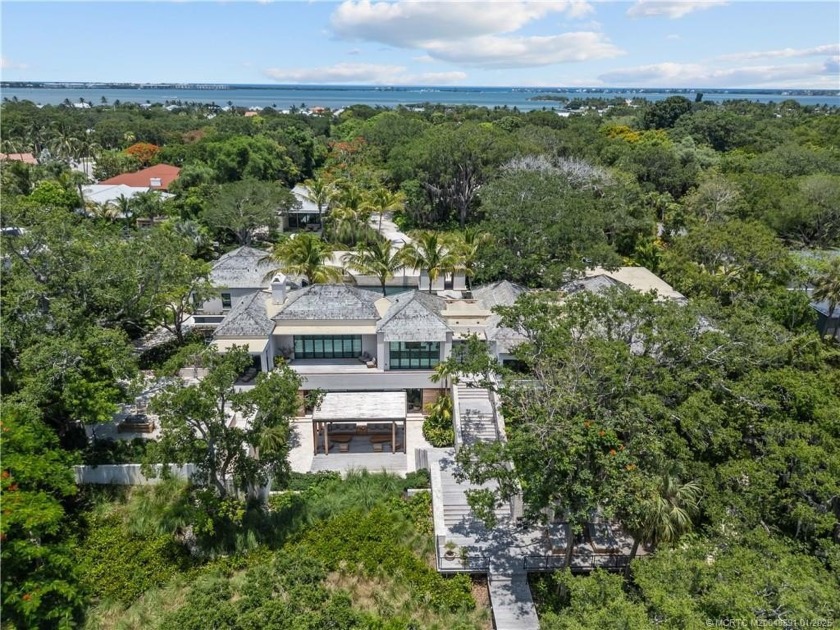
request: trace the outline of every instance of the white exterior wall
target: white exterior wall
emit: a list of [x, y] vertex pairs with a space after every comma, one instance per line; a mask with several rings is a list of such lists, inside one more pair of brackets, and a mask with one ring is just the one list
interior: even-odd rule
[[378, 349], [378, 335], [362, 335], [362, 351], [368, 353], [372, 357], [377, 357], [377, 365], [380, 365], [378, 358], [379, 354]]
[[268, 343], [263, 351], [260, 356], [261, 358], [261, 368], [263, 372], [267, 372], [274, 368], [273, 358], [274, 354], [273, 347], [273, 341], [270, 336]]
[[[427, 271], [423, 270], [420, 275], [419, 284], [419, 290], [424, 291], [429, 291], [429, 277]], [[441, 291], [445, 289], [445, 274], [441, 274], [436, 279], [432, 286], [432, 291]]]
[[221, 293], [230, 293], [231, 297], [231, 308], [237, 304], [242, 298], [262, 289], [264, 287], [257, 287], [255, 288], [242, 288], [218, 289], [219, 295], [205, 301], [199, 310], [200, 313], [212, 314], [226, 312], [230, 310], [222, 307]]
[[[149, 478], [142, 474], [140, 464], [122, 464], [120, 465], [102, 465], [96, 466], [84, 465], [74, 466], [74, 470], [77, 484], [131, 485], [147, 485], [156, 484], [161, 482], [160, 476]], [[170, 471], [176, 478], [187, 479], [195, 473], [196, 467], [193, 463], [181, 466], [170, 464]], [[162, 465], [155, 465], [154, 467], [159, 475]]]

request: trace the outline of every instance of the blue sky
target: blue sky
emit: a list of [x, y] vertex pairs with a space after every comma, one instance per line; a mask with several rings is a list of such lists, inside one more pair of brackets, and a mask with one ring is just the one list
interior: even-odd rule
[[343, 2], [234, 1], [218, 2], [47, 2], [3, 0], [0, 26], [3, 80], [172, 82], [550, 86], [840, 88], [840, 2], [762, 2], [747, 0], [635, 0], [626, 2], [576, 1], [501, 1], [347, 0]]

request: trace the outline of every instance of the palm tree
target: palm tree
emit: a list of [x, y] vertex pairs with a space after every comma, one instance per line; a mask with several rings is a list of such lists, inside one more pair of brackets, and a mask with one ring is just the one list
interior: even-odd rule
[[132, 215], [132, 198], [121, 194], [115, 199], [115, 205], [118, 211], [118, 216], [127, 221]]
[[701, 487], [694, 481], [683, 484], [673, 475], [665, 473], [652, 497], [641, 503], [639, 513], [635, 524], [630, 526], [634, 541], [625, 571], [625, 577], [629, 577], [630, 565], [634, 559], [641, 543], [655, 546], [661, 543], [675, 542], [683, 533], [688, 532], [692, 527], [691, 517], [696, 514], [701, 496]]
[[272, 252], [268, 258], [272, 261], [278, 263], [283, 271], [289, 274], [301, 275], [305, 277], [309, 283], [318, 284], [337, 282], [343, 278], [343, 269], [326, 264], [332, 252], [331, 248], [315, 234], [302, 233], [285, 238], [276, 244]]
[[460, 258], [459, 268], [463, 269], [466, 277], [468, 289], [471, 289], [471, 279], [475, 274], [475, 268], [481, 247], [487, 244], [491, 241], [492, 237], [489, 233], [480, 231], [477, 227], [471, 226], [464, 229], [464, 231], [454, 236], [454, 247], [457, 254]]
[[318, 207], [319, 224], [323, 226], [323, 211], [328, 208], [335, 192], [335, 190], [331, 183], [327, 181], [322, 177], [306, 180], [304, 183], [307, 189], [307, 199]]
[[375, 214], [379, 214], [378, 231], [380, 235], [382, 231], [382, 223], [383, 215], [387, 212], [399, 211], [404, 207], [405, 201], [405, 195], [401, 191], [396, 193], [392, 192], [385, 188], [381, 187], [374, 191], [369, 200], [369, 205]]
[[351, 182], [344, 180], [335, 183], [337, 190], [335, 196], [335, 200], [340, 208], [346, 212], [351, 213], [361, 219], [366, 220], [366, 213], [370, 213], [370, 207], [363, 190]]
[[380, 283], [383, 295], [386, 295], [386, 282], [396, 274], [403, 266], [402, 259], [398, 250], [392, 250], [390, 241], [383, 239], [374, 239], [361, 242], [354, 251], [346, 253], [343, 259], [346, 266], [362, 274], [376, 277]]
[[426, 271], [429, 277], [429, 293], [432, 294], [432, 286], [441, 274], [445, 275], [456, 269], [459, 263], [459, 257], [456, 251], [445, 239], [435, 232], [420, 232], [413, 235], [414, 241], [403, 248], [400, 253], [401, 258], [405, 266]]
[[[812, 298], [817, 301], [827, 301], [828, 305], [828, 318], [829, 326], [840, 301], [840, 256], [833, 259], [826, 269], [814, 277], [812, 280], [814, 287], [812, 294]], [[833, 332], [829, 328], [828, 331], [836, 335], [838, 327], [835, 324]]]

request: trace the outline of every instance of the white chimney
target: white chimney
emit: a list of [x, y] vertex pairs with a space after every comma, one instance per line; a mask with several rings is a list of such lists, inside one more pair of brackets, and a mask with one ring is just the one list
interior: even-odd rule
[[160, 177], [154, 177], [150, 178], [150, 187], [153, 188], [160, 188], [162, 184], [162, 181]]
[[280, 305], [284, 303], [286, 298], [286, 276], [279, 272], [271, 281], [270, 285], [273, 304]]

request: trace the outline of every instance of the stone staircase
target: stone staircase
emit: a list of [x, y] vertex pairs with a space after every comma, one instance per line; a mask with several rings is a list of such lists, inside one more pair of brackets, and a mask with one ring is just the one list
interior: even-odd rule
[[454, 387], [457, 400], [459, 422], [455, 425], [460, 428], [460, 438], [459, 443], [465, 445], [472, 445], [479, 442], [496, 442], [499, 438], [498, 429], [495, 419], [491, 394], [487, 389], [469, 387], [465, 384], [459, 383]]
[[[457, 532], [460, 527], [467, 523], [473, 528], [477, 527], [478, 522], [473, 515], [467, 501], [466, 491], [470, 489], [478, 489], [483, 487], [492, 488], [492, 484], [486, 484], [482, 486], [472, 485], [466, 482], [460, 484], [455, 476], [455, 471], [453, 467], [441, 468], [440, 477], [442, 492], [442, 501], [444, 522], [447, 529], [451, 532]], [[495, 510], [497, 519], [510, 518], [510, 509], [505, 506]]]

